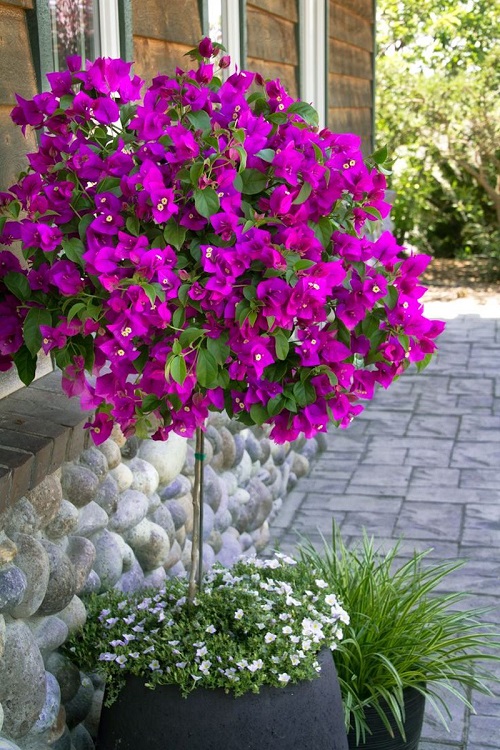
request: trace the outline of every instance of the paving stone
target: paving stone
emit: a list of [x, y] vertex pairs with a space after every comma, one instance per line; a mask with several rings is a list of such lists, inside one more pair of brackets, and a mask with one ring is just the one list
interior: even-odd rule
[[402, 534], [407, 538], [434, 540], [432, 539], [458, 540], [461, 532], [463, 517], [462, 509], [460, 505], [442, 503], [436, 504], [425, 502], [410, 503], [405, 501], [395, 525], [395, 531], [397, 535]]
[[413, 415], [405, 435], [423, 438], [428, 437], [432, 438], [437, 437], [449, 437], [454, 438], [457, 434], [459, 423], [459, 416], [436, 416], [429, 414], [417, 414]]
[[444, 468], [414, 468], [410, 482], [410, 487], [419, 487], [423, 486], [435, 488], [446, 487], [458, 487], [460, 479], [460, 472], [458, 469]]
[[468, 440], [491, 441], [500, 442], [500, 415], [489, 416], [472, 414], [466, 414], [462, 417], [458, 436], [458, 440]]

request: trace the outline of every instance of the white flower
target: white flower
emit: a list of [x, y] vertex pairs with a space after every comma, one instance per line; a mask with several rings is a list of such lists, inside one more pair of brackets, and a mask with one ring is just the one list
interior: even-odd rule
[[309, 639], [304, 639], [302, 642], [302, 648], [305, 652], [306, 651], [310, 650], [312, 643], [313, 642]]
[[203, 678], [199, 675], [197, 675], [191, 674], [191, 676], [195, 682], [201, 679]]
[[291, 678], [289, 677], [291, 676], [286, 673], [281, 673], [283, 674], [279, 674], [278, 678], [279, 682], [280, 682], [286, 685], [289, 681]]
[[256, 627], [260, 630], [263, 630], [265, 628], [265, 624], [261, 622], [260, 623], [256, 623]]
[[300, 637], [295, 635], [290, 637], [290, 641], [293, 643], [299, 643], [300, 639]]
[[300, 663], [300, 659], [298, 655], [299, 654], [293, 654], [291, 655], [290, 656], [290, 660], [292, 664], [293, 665], [295, 666], [299, 664]]
[[209, 669], [212, 663], [210, 660], [204, 660], [200, 665], [200, 670], [203, 674], [208, 675], [209, 673]]
[[184, 662], [177, 662], [176, 665], [177, 668], [184, 669], [186, 666], [187, 662], [183, 661]]
[[139, 658], [140, 655], [139, 652], [135, 651], [136, 652], [129, 652], [129, 657], [135, 659]]
[[291, 617], [291, 615], [287, 613], [280, 613], [279, 618], [280, 620], [285, 621], [290, 619]]
[[293, 633], [292, 628], [289, 626], [284, 626], [282, 629], [283, 634], [288, 635]]
[[267, 632], [264, 638], [264, 639], [266, 643], [271, 643], [276, 640], [276, 635], [270, 632]]
[[316, 579], [315, 582], [318, 587], [318, 588], [325, 589], [323, 588], [328, 588], [328, 583], [326, 582], [322, 579]]
[[216, 629], [213, 624], [210, 624], [206, 629], [205, 633], [206, 632], [210, 634], [214, 634], [216, 631]]
[[242, 609], [238, 609], [235, 613], [234, 617], [236, 620], [240, 620], [243, 618], [244, 614], [243, 610]]
[[[333, 607], [337, 604], [337, 599], [335, 595], [334, 594], [330, 594], [325, 597], [325, 600], [326, 604]], [[332, 611], [332, 615], [334, 614]]]
[[159, 661], [155, 659], [150, 662], [148, 666], [152, 671], [156, 671], [160, 669], [160, 665]]
[[196, 657], [201, 657], [205, 656], [208, 652], [206, 646], [204, 646], [196, 650]]
[[104, 652], [106, 653], [101, 653], [99, 656], [99, 660], [102, 661], [113, 661], [117, 658], [116, 655], [108, 652]]
[[245, 659], [239, 660], [241, 661], [236, 662], [236, 666], [237, 665], [239, 669], [244, 669], [248, 667], [248, 661]]
[[115, 662], [121, 665], [119, 666], [123, 666], [126, 663], [127, 659], [128, 658], [124, 655], [121, 655], [116, 658]]
[[271, 559], [267, 561], [266, 560], [265, 567], [271, 569], [276, 569], [280, 567], [280, 563], [279, 560], [275, 559]]
[[253, 673], [264, 666], [262, 659], [258, 659], [253, 661], [252, 664], [248, 665], [247, 669]]

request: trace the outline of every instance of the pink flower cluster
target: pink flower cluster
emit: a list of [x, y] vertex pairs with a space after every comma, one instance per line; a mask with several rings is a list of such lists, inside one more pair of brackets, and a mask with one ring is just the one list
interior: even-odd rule
[[280, 84], [245, 70], [232, 74], [222, 84], [211, 61], [219, 48], [205, 39], [191, 55], [199, 61], [197, 69], [156, 77], [139, 100], [142, 82], [122, 60], [100, 59], [83, 67], [79, 58], [68, 58], [68, 71], [48, 75], [51, 90], [27, 101], [19, 97], [11, 118], [24, 129], [30, 125], [39, 131], [39, 148], [28, 156], [29, 168], [1, 198], [0, 243], [20, 241], [26, 262], [23, 266], [10, 251], [0, 252], [0, 370], [15, 364], [24, 382], [32, 380], [38, 351], [51, 352], [63, 373], [63, 387], [68, 395], [79, 395], [83, 406], [97, 410], [90, 426], [95, 442], [104, 441], [117, 421], [126, 435], [156, 430], [154, 438], [165, 439], [170, 431], [190, 437], [211, 410], [223, 410], [247, 424], [272, 424], [272, 437], [279, 442], [325, 430], [330, 420], [345, 427], [373, 395], [376, 384], [386, 387], [412, 362], [427, 363], [444, 324], [424, 318], [419, 277], [430, 259], [426, 256], [404, 257], [391, 233], [372, 241], [363, 232], [364, 223], [388, 215], [384, 177], [376, 162], [362, 159], [359, 137], [317, 129], [316, 113], [309, 105], [292, 99]]

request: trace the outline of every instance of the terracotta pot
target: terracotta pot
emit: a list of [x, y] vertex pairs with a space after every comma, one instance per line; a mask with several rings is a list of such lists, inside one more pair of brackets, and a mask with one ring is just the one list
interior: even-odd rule
[[339, 685], [330, 651], [325, 650], [318, 656], [323, 669], [317, 679], [283, 687], [263, 686], [258, 694], [249, 693], [237, 698], [221, 689], [211, 690], [199, 688], [183, 699], [176, 685], [159, 686], [154, 690], [146, 688], [140, 678], [130, 677], [115, 703], [111, 707], [103, 709], [97, 744], [98, 750], [212, 750], [338, 750], [348, 750]]
[[366, 742], [356, 746], [355, 731], [351, 729], [348, 736], [349, 750], [354, 750], [358, 747], [362, 750], [417, 750], [419, 743], [423, 723], [425, 704], [425, 697], [419, 692], [412, 688], [407, 688], [404, 692], [405, 720], [404, 725], [406, 739], [404, 740], [387, 708], [385, 709], [394, 732], [393, 738], [374, 709], [366, 708], [365, 714], [371, 733], [366, 735]]

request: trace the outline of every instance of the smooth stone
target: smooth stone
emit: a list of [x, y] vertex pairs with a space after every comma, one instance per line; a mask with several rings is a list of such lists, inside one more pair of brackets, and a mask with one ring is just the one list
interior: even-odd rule
[[204, 466], [209, 465], [213, 458], [214, 454], [213, 448], [211, 443], [208, 441], [204, 441], [204, 456], [205, 454], [204, 462]]
[[320, 432], [315, 435], [314, 439], [318, 447], [318, 452], [322, 452], [328, 449], [328, 433]]
[[232, 518], [232, 522], [230, 527], [233, 526], [241, 533], [247, 529], [250, 521], [250, 514], [248, 506], [240, 504], [231, 497], [229, 504], [229, 508]]
[[144, 582], [143, 584], [145, 588], [150, 588], [161, 589], [166, 579], [166, 575], [165, 568], [161, 566], [157, 568], [148, 572], [144, 577]]
[[114, 468], [121, 462], [122, 458], [120, 450], [118, 446], [112, 439], [108, 439], [99, 445], [97, 448], [104, 456], [107, 462], [108, 470], [110, 470]]
[[94, 501], [110, 516], [116, 509], [119, 496], [119, 489], [117, 481], [111, 473], [108, 473], [107, 475], [101, 483], [94, 497]]
[[74, 532], [78, 525], [79, 515], [77, 508], [67, 500], [63, 498], [57, 514], [54, 518], [45, 528], [45, 535], [51, 539], [59, 539]]
[[134, 562], [128, 570], [122, 574], [117, 582], [114, 586], [115, 589], [122, 591], [125, 593], [138, 591], [137, 590], [144, 587], [144, 573], [139, 563], [135, 557]]
[[298, 479], [294, 472], [290, 472], [287, 483], [287, 492], [290, 492], [296, 485], [298, 481]]
[[139, 450], [139, 456], [153, 466], [157, 471], [160, 485], [164, 486], [170, 484], [175, 477], [181, 472], [186, 458], [187, 448], [187, 443], [186, 439], [174, 433], [170, 433], [166, 441], [143, 440]]
[[230, 431], [225, 427], [220, 427], [220, 433], [222, 440], [223, 466], [224, 469], [230, 469], [234, 465], [236, 456], [236, 451], [234, 438]]
[[16, 739], [28, 733], [38, 718], [45, 702], [45, 671], [42, 658], [32, 633], [27, 624], [21, 621], [15, 621], [7, 625], [5, 651], [0, 664], [0, 699], [4, 712], [4, 721], [3, 730], [10, 738]]
[[134, 478], [131, 470], [125, 463], [121, 463], [109, 472], [112, 477], [113, 477], [117, 484], [118, 491], [122, 492], [130, 488], [134, 480]]
[[193, 512], [194, 514], [192, 497], [191, 493], [190, 493], [176, 499], [176, 501], [183, 509], [186, 515], [186, 519], [184, 525], [185, 530], [189, 535], [192, 531], [193, 527]]
[[169, 500], [164, 503], [164, 506], [169, 512], [173, 521], [176, 532], [180, 528], [185, 525], [187, 518], [187, 513], [183, 505], [179, 504], [176, 500]]
[[308, 441], [301, 451], [301, 454], [311, 462], [316, 456], [318, 452], [318, 445], [314, 439]]
[[122, 558], [123, 572], [125, 572], [130, 569], [136, 560], [135, 555], [132, 549], [125, 541], [123, 537], [119, 534], [115, 532], [110, 532], [112, 537], [119, 546]]
[[66, 553], [74, 567], [75, 575], [76, 593], [79, 593], [84, 586], [94, 563], [96, 555], [96, 551], [92, 542], [84, 536], [69, 536]]
[[225, 485], [228, 493], [228, 495], [233, 495], [238, 488], [238, 480], [233, 472], [226, 471], [220, 476]]
[[175, 479], [166, 486], [161, 488], [160, 495], [163, 501], [169, 500], [190, 492], [191, 488], [191, 484], [189, 480], [186, 476], [179, 474]]
[[130, 436], [121, 448], [121, 456], [125, 459], [129, 460], [137, 456], [139, 450], [140, 444], [139, 439], [135, 436]]
[[149, 494], [148, 498], [148, 508], [147, 515], [154, 513], [162, 504], [162, 500], [160, 496], [157, 492]]
[[212, 426], [218, 429], [229, 424], [231, 420], [225, 411], [223, 412], [212, 412], [209, 414], [208, 421], [209, 426]]
[[75, 595], [68, 605], [62, 610], [58, 614], [59, 619], [65, 623], [68, 629], [70, 635], [79, 630], [84, 626], [87, 619], [87, 612], [84, 604], [80, 598]]
[[63, 465], [62, 469], [61, 484], [64, 496], [68, 500], [74, 504], [77, 508], [82, 508], [93, 500], [99, 486], [99, 480], [95, 473], [88, 467], [81, 465], [68, 463]]
[[[4, 713], [3, 708], [1, 702], [0, 705], [0, 733], [2, 730], [4, 719]], [[0, 738], [0, 743], [1, 741], [1, 736]]]
[[47, 587], [45, 595], [41, 604], [37, 611], [37, 615], [51, 615], [57, 613], [67, 605], [75, 593], [76, 589], [76, 579], [74, 567], [67, 555], [57, 546], [48, 540], [42, 539], [41, 542], [48, 556], [50, 573]]
[[[7, 517], [4, 528], [7, 534], [22, 533], [32, 535], [36, 533], [40, 528], [41, 522], [34, 507], [27, 497], [21, 497], [12, 507]], [[0, 544], [0, 566], [5, 560], [2, 559], [1, 541]]]
[[171, 545], [175, 539], [175, 525], [171, 514], [168, 508], [161, 504], [154, 512], [148, 516], [150, 520], [162, 527], [167, 534]]
[[194, 477], [195, 469], [195, 465], [194, 448], [188, 444], [186, 450], [186, 456], [184, 464], [182, 468], [182, 474], [188, 477]]
[[18, 567], [13, 565], [0, 571], [0, 613], [9, 613], [23, 600], [28, 586], [28, 582], [25, 573]]
[[214, 529], [222, 533], [232, 524], [232, 515], [229, 509], [227, 508], [219, 509], [215, 515], [214, 522]]
[[46, 693], [45, 702], [38, 718], [31, 730], [32, 733], [37, 734], [44, 732], [52, 726], [56, 720], [59, 712], [61, 696], [60, 686], [52, 673], [45, 671]]
[[212, 568], [215, 562], [215, 553], [212, 547], [206, 542], [203, 546], [203, 572], [206, 573]]
[[164, 564], [168, 556], [170, 548], [169, 538], [165, 530], [156, 524], [144, 518], [140, 523], [127, 533], [126, 538], [127, 543], [131, 546], [140, 564], [144, 571], [150, 571]]
[[215, 512], [218, 509], [222, 495], [222, 490], [220, 478], [209, 463], [204, 466], [204, 475], [203, 492], [204, 502], [208, 504]]
[[166, 571], [169, 578], [173, 578], [175, 577], [182, 578], [186, 577], [187, 573], [186, 569], [181, 561], [180, 561]]
[[94, 743], [92, 738], [90, 734], [84, 725], [80, 723], [70, 732], [72, 744], [75, 750], [94, 750]]
[[6, 633], [6, 629], [5, 618], [0, 614], [0, 661], [3, 655], [5, 647]]
[[21, 748], [16, 744], [10, 740], [4, 737], [0, 737], [0, 750], [21, 750]]
[[83, 587], [78, 593], [84, 595], [89, 595], [93, 593], [98, 593], [101, 589], [101, 582], [99, 577], [97, 573], [93, 570], [91, 570]]
[[119, 425], [116, 422], [113, 426], [112, 431], [110, 435], [110, 439], [112, 439], [117, 445], [120, 448], [124, 446], [126, 442], [126, 439]]
[[69, 730], [66, 726], [62, 735], [50, 746], [50, 750], [74, 750], [71, 740], [71, 735]]
[[242, 454], [241, 461], [235, 466], [233, 470], [237, 479], [239, 485], [245, 486], [250, 479], [252, 474], [252, 461], [248, 453], [245, 449]]
[[207, 541], [211, 534], [214, 527], [215, 514], [211, 507], [204, 502], [203, 509], [203, 520], [202, 537], [204, 541]]
[[121, 549], [111, 533], [106, 529], [91, 538], [96, 550], [96, 557], [93, 568], [99, 577], [101, 584], [101, 592], [113, 587], [120, 577], [122, 573], [123, 565]]
[[262, 465], [267, 462], [271, 454], [271, 441], [267, 438], [263, 438], [260, 440], [260, 444], [262, 452], [262, 456], [260, 461]]
[[209, 424], [205, 431], [205, 437], [206, 441], [209, 441], [212, 447], [214, 455], [222, 451], [222, 439], [218, 431], [214, 425]]
[[98, 731], [104, 696], [104, 689], [97, 687], [94, 681], [94, 693], [91, 708], [84, 721], [84, 725], [93, 739], [97, 738]]
[[115, 513], [110, 516], [109, 521], [108, 528], [113, 531], [120, 533], [124, 532], [140, 523], [146, 515], [148, 511], [149, 505], [148, 499], [144, 493], [133, 489], [129, 489], [119, 495], [117, 506]]
[[43, 545], [34, 537], [24, 534], [16, 534], [13, 539], [18, 549], [16, 560], [16, 565], [22, 570], [26, 577], [27, 585], [23, 598], [12, 611], [12, 615], [17, 618], [28, 618], [38, 610], [46, 595], [50, 574], [50, 566], [49, 557]]
[[27, 623], [31, 630], [37, 645], [43, 657], [47, 656], [51, 652], [55, 650], [65, 642], [68, 636], [68, 626], [56, 615], [45, 617], [34, 617], [29, 619]]
[[180, 561], [186, 570], [189, 571], [191, 567], [192, 543], [190, 539], [186, 539], [182, 552], [181, 559]]
[[91, 679], [80, 671], [80, 684], [78, 690], [72, 699], [65, 702], [66, 718], [67, 726], [71, 729], [84, 720], [91, 708], [93, 699], [94, 689]]
[[245, 533], [240, 534], [239, 540], [243, 551], [245, 552], [247, 551], [249, 547], [253, 545], [254, 541], [252, 537], [248, 532], [243, 532]]
[[245, 450], [245, 438], [240, 434], [234, 434], [233, 437], [235, 448], [235, 458], [233, 466], [237, 466], [241, 462], [244, 450]]
[[223, 543], [222, 547], [215, 557], [215, 560], [225, 567], [231, 567], [241, 557], [242, 549], [238, 539], [227, 531], [222, 534], [222, 539]]
[[207, 542], [212, 548], [216, 554], [220, 551], [223, 542], [222, 540], [222, 536], [220, 532], [214, 528], [211, 533], [207, 541]]
[[35, 510], [37, 514], [42, 527], [48, 524], [57, 514], [63, 495], [60, 478], [55, 474], [47, 475], [33, 490], [28, 492], [26, 496]]
[[54, 675], [60, 687], [61, 693], [61, 701], [64, 705], [75, 696], [80, 686], [80, 673], [78, 669], [68, 657], [56, 651], [54, 651], [45, 658], [45, 669]]
[[237, 502], [241, 505], [244, 505], [249, 502], [250, 498], [250, 494], [248, 490], [244, 488], [239, 487], [233, 495], [229, 499], [230, 501]]
[[252, 478], [246, 488], [250, 494], [250, 499], [247, 505], [250, 521], [246, 531], [252, 531], [260, 527], [268, 517], [273, 507], [273, 498], [271, 493], [268, 488], [256, 478]]
[[102, 529], [106, 528], [108, 524], [108, 516], [104, 509], [94, 501], [90, 501], [87, 505], [81, 508], [79, 512], [78, 524], [76, 530], [76, 535], [84, 537], [88, 537], [92, 536]]
[[164, 569], [167, 571], [178, 563], [181, 558], [182, 554], [182, 550], [177, 540], [174, 538], [170, 548], [169, 554], [164, 564]]
[[261, 461], [263, 454], [262, 448], [260, 442], [250, 430], [246, 437], [245, 443], [245, 447], [252, 461], [253, 462], [257, 461]]
[[210, 463], [211, 467], [219, 474], [224, 470], [223, 466], [224, 462], [224, 456], [221, 450], [220, 452], [214, 455]]
[[268, 521], [265, 521], [262, 526], [251, 534], [256, 551], [258, 553], [262, 552], [269, 543], [271, 535]]
[[79, 457], [79, 463], [89, 468], [97, 476], [100, 481], [105, 477], [109, 469], [107, 460], [103, 452], [96, 447], [92, 446], [81, 453]]
[[186, 530], [185, 526], [182, 527], [176, 531], [176, 536], [175, 534], [176, 541], [180, 544], [181, 548], [183, 548], [185, 541], [187, 537]]
[[156, 468], [150, 463], [139, 457], [135, 457], [126, 463], [133, 473], [133, 481], [131, 487], [131, 489], [140, 491], [147, 495], [154, 493], [157, 489], [159, 484], [159, 477]]

